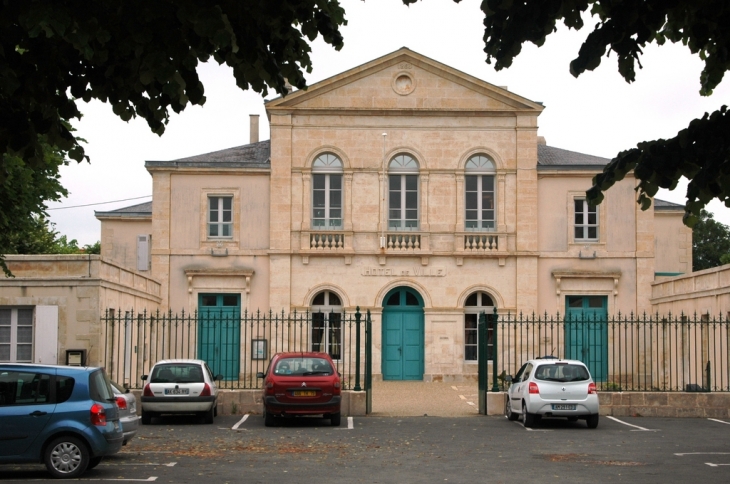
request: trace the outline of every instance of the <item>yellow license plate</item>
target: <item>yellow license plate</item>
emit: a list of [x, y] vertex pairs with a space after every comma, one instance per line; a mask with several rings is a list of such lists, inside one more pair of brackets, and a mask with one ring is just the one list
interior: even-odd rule
[[316, 396], [316, 391], [294, 391], [293, 394], [294, 396], [311, 397]]

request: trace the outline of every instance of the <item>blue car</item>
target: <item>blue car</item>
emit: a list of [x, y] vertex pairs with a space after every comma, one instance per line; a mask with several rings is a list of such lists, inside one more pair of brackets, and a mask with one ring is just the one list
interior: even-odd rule
[[44, 462], [48, 471], [56, 478], [74, 478], [99, 464], [104, 456], [116, 453], [123, 447], [123, 436], [114, 395], [108, 378], [103, 368], [6, 363], [0, 363], [0, 463]]

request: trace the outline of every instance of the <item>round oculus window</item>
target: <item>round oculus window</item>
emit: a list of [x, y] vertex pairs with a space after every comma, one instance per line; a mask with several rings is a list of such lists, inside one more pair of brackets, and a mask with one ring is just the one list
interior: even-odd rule
[[393, 81], [393, 88], [396, 93], [400, 95], [407, 95], [413, 92], [416, 86], [412, 74], [404, 72], [399, 72], [394, 76]]

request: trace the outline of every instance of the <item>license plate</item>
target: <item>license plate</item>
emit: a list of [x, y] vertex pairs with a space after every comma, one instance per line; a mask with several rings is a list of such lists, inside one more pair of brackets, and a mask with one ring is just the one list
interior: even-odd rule
[[189, 389], [184, 389], [177, 388], [173, 389], [165, 389], [164, 392], [165, 395], [188, 395], [189, 393]]
[[316, 396], [316, 391], [309, 390], [307, 391], [294, 391], [293, 394], [295, 396], [307, 397], [311, 397]]
[[552, 406], [552, 410], [576, 410], [576, 405], [574, 404], [553, 404]]

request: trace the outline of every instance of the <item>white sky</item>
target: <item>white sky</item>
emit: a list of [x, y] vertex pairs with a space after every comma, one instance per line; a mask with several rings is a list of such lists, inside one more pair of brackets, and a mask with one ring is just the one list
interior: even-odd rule
[[[479, 0], [463, 0], [459, 5], [447, 0], [426, 0], [407, 7], [397, 0], [341, 0], [349, 24], [342, 29], [346, 45], [338, 52], [319, 39], [312, 44], [313, 72], [306, 77], [310, 85], [406, 46], [419, 53], [532, 100], [543, 102], [546, 108], [538, 119], [540, 133], [551, 146], [609, 158], [641, 141], [673, 137], [693, 119], [718, 109], [730, 96], [730, 82], [725, 80], [708, 99], [698, 95], [702, 62], [682, 45], [651, 46], [640, 59], [645, 69], [638, 70], [636, 83], [628, 84], [618, 75], [615, 55], [604, 59], [600, 67], [575, 79], [569, 74], [569, 63], [576, 55], [583, 39], [589, 32], [588, 26], [578, 32], [562, 28], [540, 48], [527, 44], [510, 68], [498, 73], [484, 61], [482, 16]], [[153, 135], [142, 118], [125, 123], [113, 114], [110, 106], [97, 102], [79, 105], [85, 117], [75, 125], [92, 163], [73, 163], [61, 170], [63, 183], [70, 195], [60, 203], [49, 203], [51, 220], [59, 233], [78, 240], [80, 245], [93, 243], [100, 239], [100, 225], [93, 211], [108, 211], [151, 200], [147, 198], [79, 208], [69, 207], [152, 195], [151, 177], [144, 167], [145, 160], [172, 160], [249, 143], [249, 114], [261, 114], [260, 141], [270, 138], [262, 97], [256, 93], [237, 89], [230, 68], [211, 63], [198, 67], [208, 102], [202, 107], [189, 107], [180, 115], [173, 114], [164, 136]], [[730, 210], [715, 200], [709, 207], [716, 219], [730, 226]], [[658, 198], [684, 204], [686, 185], [671, 192], [661, 191]], [[591, 26], [598, 21], [592, 18], [585, 23]]]

